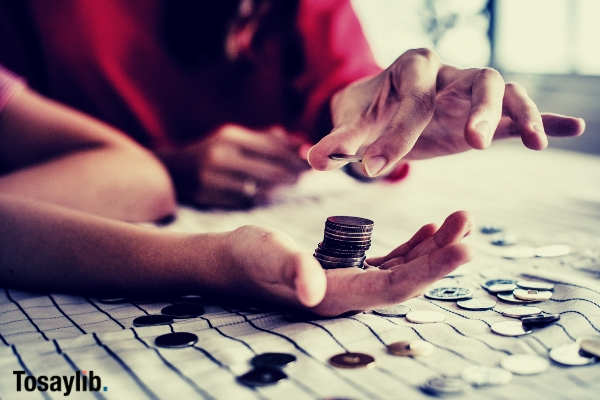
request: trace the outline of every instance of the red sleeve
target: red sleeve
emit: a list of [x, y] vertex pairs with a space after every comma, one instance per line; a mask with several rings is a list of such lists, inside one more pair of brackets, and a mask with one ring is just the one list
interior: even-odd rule
[[298, 12], [298, 28], [303, 41], [303, 49], [305, 57], [305, 72], [298, 81], [299, 88], [306, 96], [307, 100], [300, 125], [301, 129], [309, 133], [313, 140], [317, 140], [330, 130], [329, 100], [337, 90], [356, 80], [380, 72], [381, 68], [377, 65], [349, 0], [301, 0]]

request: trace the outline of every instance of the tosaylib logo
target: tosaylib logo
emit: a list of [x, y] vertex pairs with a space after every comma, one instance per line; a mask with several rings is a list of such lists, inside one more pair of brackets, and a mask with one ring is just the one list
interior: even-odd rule
[[27, 375], [25, 371], [12, 371], [16, 378], [16, 391], [20, 392], [24, 390], [28, 392], [38, 391], [43, 392], [62, 392], [64, 396], [68, 396], [73, 392], [92, 391], [97, 392], [101, 390], [105, 391], [109, 390], [106, 386], [102, 386], [101, 377], [94, 374], [93, 370], [87, 371], [76, 371], [75, 375], [63, 376], [53, 375], [55, 376], [38, 375], [40, 376]]

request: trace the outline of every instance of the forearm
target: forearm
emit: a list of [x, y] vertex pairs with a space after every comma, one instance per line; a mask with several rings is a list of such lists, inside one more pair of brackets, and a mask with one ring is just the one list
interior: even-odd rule
[[154, 220], [172, 213], [175, 208], [175, 199], [168, 176], [158, 162], [154, 162], [148, 156], [113, 146], [103, 146], [72, 153], [18, 170], [14, 172], [0, 177], [0, 193], [26, 197], [56, 204], [112, 218], [130, 221], [145, 221]]
[[226, 234], [213, 234], [191, 235], [168, 233], [110, 220], [39, 202], [0, 195], [0, 286], [26, 289], [93, 294], [117, 293], [130, 295], [140, 292], [153, 293], [214, 287], [220, 258]]

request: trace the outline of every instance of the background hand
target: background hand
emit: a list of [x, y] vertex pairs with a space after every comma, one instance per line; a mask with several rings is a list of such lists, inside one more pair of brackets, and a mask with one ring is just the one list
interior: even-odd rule
[[459, 242], [470, 232], [471, 224], [466, 213], [461, 211], [450, 215], [439, 230], [434, 224], [425, 225], [407, 242], [384, 257], [368, 259], [369, 264], [381, 267], [363, 270], [356, 268], [324, 270], [310, 253], [300, 251], [288, 236], [251, 226], [241, 227], [229, 234], [228, 247], [225, 253], [226, 262], [220, 272], [225, 275], [223, 287], [231, 288], [233, 293], [244, 293], [255, 298], [302, 307], [320, 315], [332, 316], [353, 310], [360, 310], [385, 305], [398, 303], [420, 294], [427, 286], [446, 275], [460, 265], [468, 261], [470, 257], [467, 247]]
[[309, 168], [307, 162], [300, 157], [300, 148], [302, 141], [287, 134], [280, 128], [273, 128], [263, 132], [256, 132], [237, 125], [225, 125], [209, 137], [163, 158], [173, 176], [179, 192], [185, 199], [199, 206], [212, 206], [230, 208], [246, 208], [267, 200], [270, 192], [278, 186], [295, 183], [303, 172]]
[[512, 83], [506, 84], [498, 72], [490, 68], [476, 69], [459, 69], [441, 64], [433, 52], [426, 49], [409, 50], [398, 58], [389, 68], [375, 76], [355, 83], [337, 93], [331, 102], [331, 106], [334, 129], [310, 150], [309, 161], [314, 168], [324, 170], [338, 167], [342, 164], [328, 159], [328, 155], [334, 153], [363, 154], [365, 172], [370, 176], [376, 176], [388, 172], [401, 159], [421, 159], [460, 152], [473, 148], [484, 149], [494, 140], [519, 135], [526, 147], [539, 151], [547, 146], [547, 136], [576, 136], [582, 133], [585, 125], [582, 119], [552, 114], [540, 114], [536, 106], [521, 86]]

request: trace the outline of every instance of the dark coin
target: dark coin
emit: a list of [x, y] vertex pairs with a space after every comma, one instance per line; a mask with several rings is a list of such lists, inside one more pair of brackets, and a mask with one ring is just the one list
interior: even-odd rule
[[153, 326], [160, 325], [165, 325], [173, 323], [173, 318], [167, 315], [146, 315], [135, 318], [133, 321], [133, 325], [137, 327]]
[[332, 216], [327, 218], [326, 225], [335, 228], [342, 229], [367, 230], [372, 230], [374, 224], [372, 220], [367, 219], [358, 217], [346, 216]]
[[238, 382], [244, 385], [252, 387], [259, 386], [264, 386], [271, 385], [276, 383], [280, 380], [287, 378], [287, 376], [282, 370], [275, 368], [260, 366], [242, 375], [237, 377]]
[[164, 307], [161, 311], [162, 314], [170, 316], [174, 318], [193, 318], [202, 315], [205, 311], [203, 306], [199, 304], [185, 303], [178, 303]]
[[340, 368], [351, 368], [349, 369], [365, 367], [373, 364], [375, 360], [371, 355], [363, 353], [351, 352], [347, 352], [345, 353], [337, 354], [329, 359], [329, 362], [332, 366]]
[[169, 348], [182, 348], [192, 346], [198, 341], [198, 337], [195, 334], [187, 332], [175, 332], [158, 336], [155, 340], [155, 344], [160, 347]]
[[186, 294], [178, 297], [177, 300], [178, 303], [185, 303], [204, 304], [205, 300], [203, 296], [198, 294]]
[[121, 304], [129, 302], [130, 301], [126, 298], [120, 298], [117, 297], [113, 298], [99, 298], [98, 301], [99, 302], [103, 304]]
[[543, 312], [533, 316], [529, 316], [521, 318], [521, 322], [526, 329], [539, 327], [543, 327], [553, 323], [560, 319], [560, 314], [554, 314]]
[[285, 353], [267, 352], [269, 353], [264, 353], [254, 356], [250, 361], [253, 366], [258, 367], [265, 367], [280, 368], [284, 367], [288, 364], [296, 361], [296, 357], [292, 354]]

